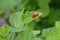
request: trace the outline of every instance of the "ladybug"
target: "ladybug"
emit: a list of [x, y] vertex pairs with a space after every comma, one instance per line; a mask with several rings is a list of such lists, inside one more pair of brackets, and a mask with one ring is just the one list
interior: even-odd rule
[[38, 16], [38, 13], [39, 12], [35, 11], [32, 16], [32, 18], [34, 18]]

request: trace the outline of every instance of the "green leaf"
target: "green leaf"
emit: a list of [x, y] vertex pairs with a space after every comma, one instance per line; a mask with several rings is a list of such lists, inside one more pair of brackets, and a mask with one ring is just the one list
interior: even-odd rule
[[56, 21], [55, 25], [56, 27], [57, 32], [60, 32], [60, 21]]
[[36, 18], [32, 18], [33, 12], [35, 11], [27, 11], [27, 13], [26, 11], [24, 15], [23, 13], [23, 17], [25, 24], [27, 24], [33, 21], [34, 20], [35, 20], [41, 16], [42, 16], [43, 13], [39, 12], [38, 11], [38, 16]]
[[0, 40], [4, 40], [3, 39], [0, 35]]
[[21, 12], [16, 12], [18, 13], [14, 13], [10, 15], [9, 21], [12, 26], [16, 28], [20, 28], [24, 27], [24, 24], [22, 16], [24, 14]]
[[53, 27], [52, 28], [44, 29], [43, 28], [41, 38], [44, 39], [45, 39], [51, 34], [52, 30], [56, 29]]
[[5, 40], [15, 40], [15, 38], [16, 34], [14, 32], [10, 32], [7, 36], [6, 38], [8, 39]]
[[31, 12], [27, 11], [27, 13], [26, 11], [24, 15], [23, 13], [23, 17], [25, 24], [27, 24], [31, 22], [33, 20], [32, 17], [33, 12]]
[[57, 21], [55, 25], [56, 27], [52, 32], [47, 38], [46, 40], [60, 40], [60, 21]]
[[27, 28], [25, 24], [24, 27], [20, 28], [16, 28], [11, 26], [8, 27], [8, 31], [11, 32], [20, 32], [26, 29]]
[[39, 37], [35, 37], [34, 40], [43, 40]]
[[7, 40], [1, 37], [3, 36], [0, 36], [0, 40]]
[[34, 37], [36, 37], [39, 33], [40, 35], [40, 30], [33, 30], [32, 32]]
[[23, 31], [19, 33], [18, 34], [16, 38], [16, 40], [34, 40], [32, 31], [33, 29], [33, 24], [32, 23], [28, 25], [27, 26], [26, 30]]
[[7, 29], [8, 29], [8, 26], [4, 24], [5, 25], [1, 26], [0, 31], [0, 35], [4, 37], [5, 35], [6, 37], [8, 33], [9, 33]]

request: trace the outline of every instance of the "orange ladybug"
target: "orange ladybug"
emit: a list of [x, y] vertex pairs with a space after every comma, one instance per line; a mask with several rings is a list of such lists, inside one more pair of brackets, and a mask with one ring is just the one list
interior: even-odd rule
[[38, 13], [39, 12], [35, 11], [32, 16], [32, 18], [34, 18], [38, 16]]

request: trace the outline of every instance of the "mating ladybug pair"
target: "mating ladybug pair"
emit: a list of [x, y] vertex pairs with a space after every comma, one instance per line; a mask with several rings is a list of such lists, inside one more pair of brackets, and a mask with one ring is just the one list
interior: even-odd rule
[[38, 13], [39, 12], [35, 11], [32, 16], [32, 18], [34, 18], [38, 16]]

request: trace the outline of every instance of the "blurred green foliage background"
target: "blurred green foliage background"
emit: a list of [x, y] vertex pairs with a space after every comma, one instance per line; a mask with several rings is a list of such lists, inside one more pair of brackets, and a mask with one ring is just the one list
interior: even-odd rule
[[[3, 40], [60, 40], [60, 37], [59, 39], [60, 35], [60, 28], [59, 30], [60, 26], [60, 0], [0, 0], [0, 27], [1, 25], [0, 32], [0, 39]], [[35, 18], [31, 18], [33, 13], [34, 12], [37, 11], [39, 13], [38, 17]], [[35, 33], [33, 34], [35, 34], [33, 38], [32, 33], [33, 29], [34, 30], [40, 30], [36, 32], [34, 31]]]

